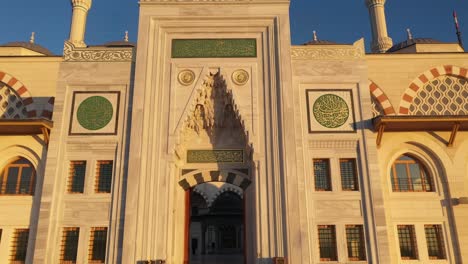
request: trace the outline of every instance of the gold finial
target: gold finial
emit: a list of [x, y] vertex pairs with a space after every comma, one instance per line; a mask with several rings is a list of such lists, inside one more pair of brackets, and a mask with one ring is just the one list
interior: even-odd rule
[[129, 38], [128, 31], [125, 31], [124, 41], [127, 42], [129, 41]]
[[410, 29], [408, 28], [406, 29], [407, 33], [407, 36], [408, 40], [412, 40], [413, 38], [413, 36]]
[[314, 41], [318, 41], [318, 39], [316, 31], [314, 29], [313, 34], [313, 39]]
[[35, 40], [35, 32], [32, 32], [31, 34], [30, 41], [28, 41], [32, 44], [34, 44]]

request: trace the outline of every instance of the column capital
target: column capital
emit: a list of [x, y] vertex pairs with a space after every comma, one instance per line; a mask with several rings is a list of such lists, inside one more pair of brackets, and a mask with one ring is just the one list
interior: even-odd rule
[[385, 5], [386, 1], [387, 0], [365, 0], [365, 3], [368, 8], [373, 7], [371, 6], [381, 5]]
[[90, 9], [92, 4], [92, 0], [71, 0], [71, 1], [73, 8], [80, 7], [86, 10], [88, 10]]

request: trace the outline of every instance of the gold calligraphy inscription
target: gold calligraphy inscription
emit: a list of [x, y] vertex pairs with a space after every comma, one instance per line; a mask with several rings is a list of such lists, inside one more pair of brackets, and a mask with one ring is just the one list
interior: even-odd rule
[[219, 163], [217, 162], [231, 163], [244, 162], [243, 155], [243, 150], [187, 150], [187, 163]]
[[337, 128], [343, 126], [348, 119], [349, 115], [349, 108], [344, 99], [339, 96], [332, 94], [326, 94], [319, 97], [314, 103], [313, 108], [313, 112], [314, 116], [318, 123], [327, 128]]

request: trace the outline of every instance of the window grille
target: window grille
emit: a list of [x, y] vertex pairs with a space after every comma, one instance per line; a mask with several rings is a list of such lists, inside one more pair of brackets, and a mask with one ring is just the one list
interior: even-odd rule
[[408, 259], [418, 259], [417, 243], [416, 241], [415, 230], [413, 225], [398, 225], [398, 233], [400, 250], [401, 258], [405, 260]]
[[441, 225], [425, 225], [425, 232], [427, 244], [429, 258], [432, 259], [446, 259], [445, 250], [445, 248], [443, 236], [442, 229]]
[[347, 225], [346, 228], [346, 236], [347, 242], [348, 256], [349, 260], [354, 261], [365, 261], [366, 259], [364, 236], [363, 227], [362, 225]]
[[358, 191], [359, 189], [358, 179], [357, 175], [356, 160], [354, 159], [340, 159], [340, 169], [342, 185], [342, 189], [348, 191]]
[[320, 253], [320, 260], [323, 261], [337, 261], [337, 257], [336, 240], [335, 226], [333, 225], [319, 225], [318, 228], [319, 245]]
[[10, 258], [10, 264], [24, 264], [26, 260], [28, 243], [29, 231], [29, 229], [15, 229], [13, 236], [12, 243]]
[[84, 192], [84, 188], [86, 169], [86, 161], [70, 161], [69, 175], [68, 188], [68, 193], [82, 193]]
[[88, 259], [88, 263], [91, 264], [101, 264], [105, 263], [106, 251], [107, 229], [107, 227], [93, 227], [91, 230], [91, 234], [89, 246]]
[[35, 171], [31, 163], [27, 160], [23, 158], [20, 158], [7, 165], [0, 173], [0, 195], [34, 195], [35, 185]]
[[63, 264], [75, 264], [77, 259], [77, 254], [79, 238], [79, 228], [77, 227], [66, 227], [68, 228], [64, 228], [62, 235], [62, 243], [61, 248], [60, 263]]
[[314, 169], [315, 185], [315, 190], [318, 191], [330, 191], [332, 190], [331, 186], [330, 169], [330, 163], [328, 159], [314, 159], [313, 162]]
[[23, 103], [21, 96], [18, 95], [14, 89], [2, 82], [0, 82], [0, 118], [10, 119], [14, 119], [27, 118], [27, 112], [26, 108]]
[[412, 103], [409, 108], [409, 115], [468, 115], [468, 101], [465, 99], [468, 98], [468, 79], [448, 75], [444, 75], [436, 78], [427, 83], [419, 90], [414, 98]]
[[99, 161], [97, 162], [96, 173], [96, 177], [95, 192], [100, 193], [110, 193], [111, 191], [112, 182], [113, 168], [113, 161]]
[[421, 162], [414, 158], [408, 155], [401, 155], [393, 164], [391, 170], [391, 179], [392, 187], [393, 191], [398, 192], [429, 192], [433, 191], [432, 183], [428, 174], [424, 166]]

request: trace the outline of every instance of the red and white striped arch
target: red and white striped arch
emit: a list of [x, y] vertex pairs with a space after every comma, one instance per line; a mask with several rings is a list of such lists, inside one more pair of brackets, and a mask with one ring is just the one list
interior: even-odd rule
[[371, 94], [375, 97], [382, 107], [384, 111], [385, 115], [394, 115], [395, 111], [390, 101], [386, 95], [383, 91], [377, 84], [370, 80], [368, 81], [370, 82], [369, 89]]
[[[10, 87], [20, 96], [24, 106], [26, 107], [28, 118], [35, 118], [39, 117], [37, 107], [32, 96], [24, 84], [20, 81], [7, 73], [0, 71], [0, 81], [6, 84]], [[50, 97], [42, 112], [41, 117], [49, 119], [52, 119], [52, 116], [54, 104], [54, 97]]]
[[459, 77], [464, 78], [468, 78], [468, 69], [451, 65], [446, 65], [442, 66], [436, 67], [425, 72], [418, 77], [414, 79], [403, 95], [400, 104], [398, 114], [401, 115], [406, 115], [409, 113], [409, 109], [414, 98], [417, 94], [418, 90], [422, 88], [427, 83], [431, 80], [440, 76], [445, 75], [450, 75]]
[[4, 72], [0, 72], [0, 81], [6, 84], [10, 87], [21, 97], [23, 104], [26, 108], [28, 118], [33, 118], [37, 117], [36, 105], [34, 104], [34, 100], [30, 93], [24, 84], [14, 77]]

